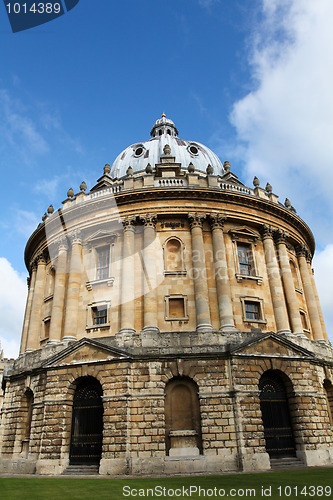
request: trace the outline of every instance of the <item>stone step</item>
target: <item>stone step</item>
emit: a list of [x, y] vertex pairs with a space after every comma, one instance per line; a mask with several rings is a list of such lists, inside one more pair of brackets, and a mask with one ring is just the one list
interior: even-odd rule
[[99, 465], [70, 465], [63, 471], [62, 475], [98, 475], [99, 473]]
[[284, 458], [270, 459], [271, 467], [272, 469], [291, 468], [297, 468], [304, 467], [304, 464], [299, 458], [295, 457], [288, 457]]

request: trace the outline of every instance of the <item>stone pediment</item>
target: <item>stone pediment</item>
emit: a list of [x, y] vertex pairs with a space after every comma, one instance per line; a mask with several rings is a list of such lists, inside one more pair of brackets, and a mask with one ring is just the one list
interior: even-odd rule
[[66, 365], [94, 363], [100, 361], [108, 361], [116, 359], [119, 360], [128, 359], [129, 357], [127, 353], [116, 348], [108, 346], [100, 342], [93, 340], [84, 338], [79, 341], [74, 343], [59, 353], [46, 360], [43, 364], [44, 367], [61, 366]]
[[98, 242], [98, 241], [106, 239], [110, 239], [113, 241], [117, 236], [117, 234], [104, 230], [98, 230], [87, 238], [85, 241], [86, 244]]
[[256, 241], [260, 236], [257, 232], [249, 228], [250, 227], [242, 226], [244, 227], [240, 227], [232, 228], [229, 231], [229, 232], [233, 240], [242, 239], [244, 239]]
[[289, 340], [277, 334], [271, 332], [251, 339], [230, 350], [232, 355], [249, 356], [283, 356], [295, 358], [295, 357], [312, 359], [316, 356], [311, 352], [304, 348], [303, 348]]

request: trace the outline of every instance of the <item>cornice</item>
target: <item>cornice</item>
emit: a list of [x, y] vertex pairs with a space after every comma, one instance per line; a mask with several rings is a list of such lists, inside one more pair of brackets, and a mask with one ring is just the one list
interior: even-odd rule
[[[68, 225], [75, 220], [98, 210], [104, 209], [110, 205], [110, 198], [116, 201], [119, 209], [127, 205], [131, 208], [126, 212], [140, 216], [148, 211], [148, 207], [137, 209], [137, 205], [147, 202], [174, 200], [186, 200], [191, 199], [200, 201], [223, 202], [224, 206], [223, 211], [227, 217], [238, 221], [247, 219], [247, 208], [251, 207], [257, 211], [262, 225], [265, 221], [261, 214], [275, 215], [281, 222], [285, 222], [293, 227], [305, 240], [313, 255], [315, 248], [315, 243], [313, 235], [307, 224], [297, 215], [280, 204], [251, 195], [242, 193], [211, 188], [193, 187], [167, 189], [155, 188], [143, 188], [125, 191], [115, 194], [108, 195], [91, 200], [68, 207], [63, 211], [59, 210], [51, 216], [55, 217], [64, 214]], [[32, 258], [38, 247], [38, 252], [46, 247], [45, 223], [41, 223], [28, 240], [25, 251], [25, 262], [28, 269]], [[162, 215], [174, 214], [174, 207], [169, 208], [167, 202]], [[227, 202], [242, 208], [239, 212], [234, 210], [228, 211]], [[182, 213], [182, 202], [177, 208], [178, 214]], [[149, 212], [159, 213], [159, 208], [152, 210], [149, 206]], [[295, 244], [300, 243], [298, 239], [290, 234], [291, 239], [295, 239]], [[184, 206], [185, 214], [189, 212], [189, 207]], [[52, 224], [52, 219], [48, 219], [48, 224]], [[205, 212], [210, 212], [206, 205]], [[200, 212], [200, 204], [196, 210]], [[259, 223], [253, 221], [255, 225]]]

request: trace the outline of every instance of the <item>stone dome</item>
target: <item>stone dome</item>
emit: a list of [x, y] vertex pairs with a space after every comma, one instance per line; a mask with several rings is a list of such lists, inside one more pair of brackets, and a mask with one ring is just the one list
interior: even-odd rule
[[178, 138], [178, 131], [172, 120], [166, 118], [164, 113], [161, 118], [156, 121], [150, 133], [152, 137], [150, 140], [133, 144], [120, 153], [114, 162], [111, 169], [110, 175], [114, 178], [121, 178], [125, 176], [128, 168], [132, 167], [134, 173], [146, 171], [144, 170], [149, 162], [154, 169], [156, 164], [160, 163], [160, 157], [165, 154], [163, 150], [166, 145], [170, 146], [171, 151], [170, 155], [175, 158], [175, 163], [180, 163], [181, 169], [187, 169], [191, 162], [194, 166], [195, 170], [205, 173], [209, 164], [213, 169], [213, 175], [223, 175], [225, 172], [222, 163], [215, 153], [205, 146], [195, 141], [189, 141]]

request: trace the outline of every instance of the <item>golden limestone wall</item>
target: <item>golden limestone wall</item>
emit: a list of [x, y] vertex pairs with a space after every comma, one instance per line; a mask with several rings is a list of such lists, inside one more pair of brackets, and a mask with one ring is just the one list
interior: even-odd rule
[[[62, 339], [79, 339], [85, 336], [101, 337], [119, 332], [134, 333], [149, 327], [156, 331], [193, 331], [198, 328], [249, 331], [253, 328], [260, 328], [265, 331], [304, 333], [313, 340], [328, 339], [312, 274], [308, 246], [302, 235], [297, 233], [293, 225], [284, 224], [283, 230], [279, 218], [258, 209], [254, 212], [251, 208], [236, 217], [231, 204], [214, 204], [214, 211], [184, 212], [181, 202], [179, 208], [172, 207], [172, 216], [159, 211], [152, 213], [143, 212], [139, 203], [134, 214], [122, 219], [122, 231], [109, 233], [104, 211], [100, 218], [96, 216], [93, 225], [88, 218], [74, 217], [75, 225], [59, 238], [59, 234], [44, 242], [32, 258], [29, 294], [22, 338], [21, 353], [34, 350], [48, 342], [58, 342]], [[164, 260], [169, 239], [178, 240], [182, 257], [182, 271], [171, 273], [166, 269]], [[97, 250], [101, 245], [110, 248], [109, 280], [99, 282], [96, 278]], [[185, 299], [184, 317], [173, 321], [168, 312], [168, 300], [177, 297]], [[96, 305], [107, 304], [109, 320], [98, 328], [91, 323], [92, 308]], [[252, 267], [250, 276], [246, 276], [240, 268], [238, 252], [239, 244], [247, 247]], [[260, 321], [250, 321], [246, 316], [245, 307], [248, 300], [256, 302], [259, 306]], [[183, 201], [187, 208], [197, 209], [196, 204]], [[158, 243], [153, 249], [150, 242]]]

